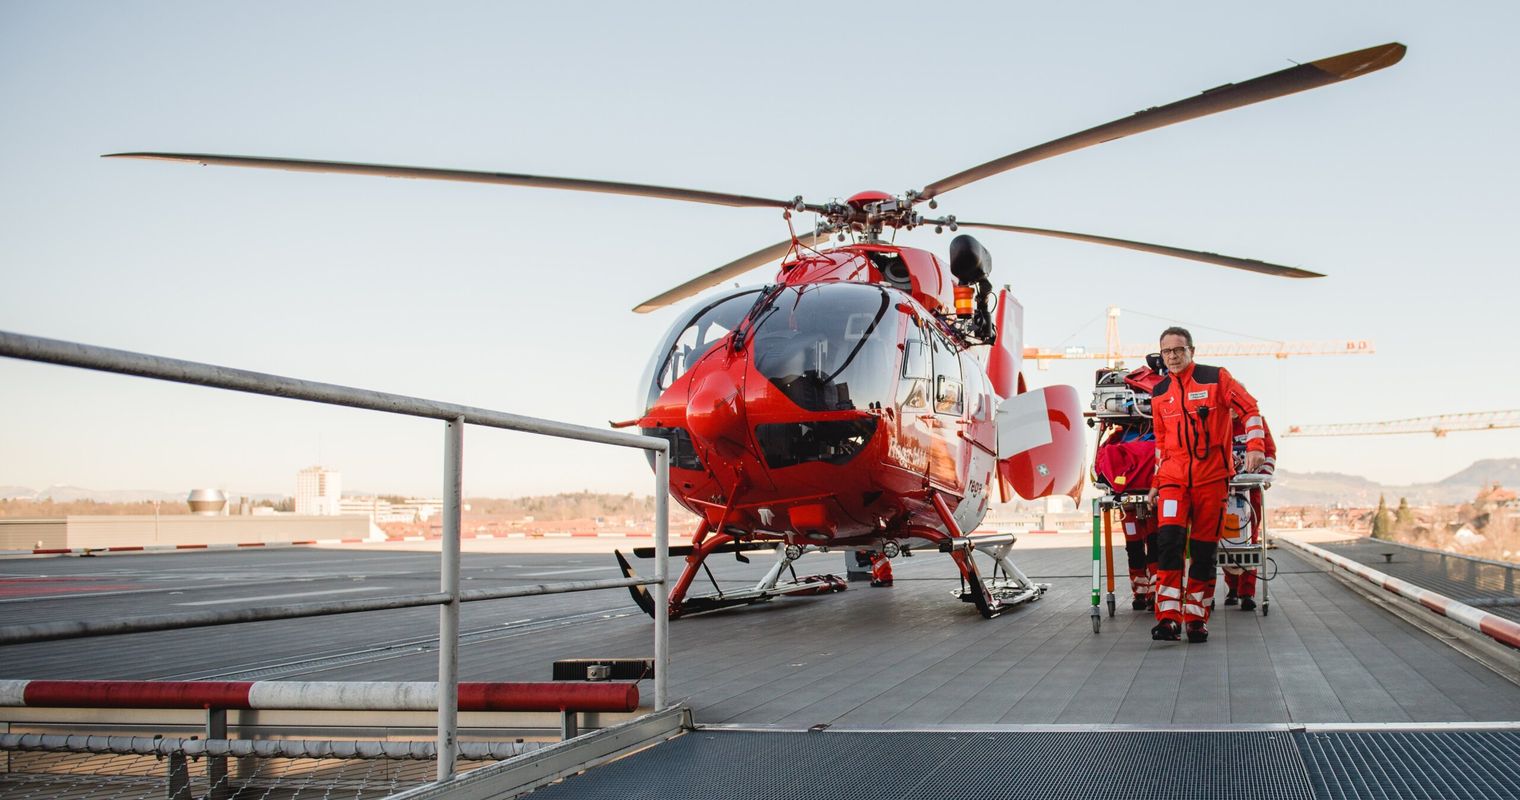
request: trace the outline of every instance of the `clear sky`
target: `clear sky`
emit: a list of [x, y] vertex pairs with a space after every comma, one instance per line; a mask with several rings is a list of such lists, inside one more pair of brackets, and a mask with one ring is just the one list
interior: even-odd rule
[[[901, 192], [1032, 144], [1286, 66], [1395, 40], [1410, 46], [1404, 63], [1367, 77], [1090, 148], [945, 194], [941, 210], [972, 219], [1134, 238], [1302, 266], [1331, 277], [1299, 282], [1089, 245], [987, 232], [996, 283], [1011, 285], [1027, 307], [1029, 344], [1102, 344], [1104, 307], [1126, 307], [1124, 338], [1149, 341], [1170, 318], [1191, 325], [1200, 340], [1371, 338], [1376, 357], [1227, 360], [1279, 428], [1520, 406], [1514, 358], [1515, 261], [1520, 5], [1508, 2], [1316, 2], [752, 4], [739, 11], [718, 3], [0, 3], [0, 329], [398, 392], [595, 425], [635, 415], [635, 387], [654, 340], [680, 311], [632, 315], [635, 302], [786, 235], [778, 212], [516, 188], [243, 170], [97, 158], [105, 152], [156, 150], [287, 156], [601, 178], [825, 201], [869, 188]], [[297, 469], [318, 462], [343, 471], [346, 489], [437, 495], [443, 425], [0, 359], [0, 485], [292, 492]], [[653, 480], [636, 454], [472, 428], [466, 439], [466, 492], [502, 496], [577, 489], [648, 492]], [[1478, 458], [1520, 456], [1520, 431], [1428, 437], [1285, 440], [1280, 449], [1284, 469], [1349, 471], [1390, 483], [1434, 481]], [[1032, 383], [1091, 385], [1093, 362], [1030, 373]], [[918, 231], [899, 240], [944, 252], [949, 238]]]

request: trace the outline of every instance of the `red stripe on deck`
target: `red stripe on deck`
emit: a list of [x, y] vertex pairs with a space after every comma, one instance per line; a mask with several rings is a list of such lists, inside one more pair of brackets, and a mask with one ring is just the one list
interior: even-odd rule
[[121, 590], [139, 588], [136, 584], [100, 583], [98, 578], [82, 577], [55, 577], [53, 578], [28, 578], [0, 579], [0, 597], [21, 597], [65, 593], [85, 593]]

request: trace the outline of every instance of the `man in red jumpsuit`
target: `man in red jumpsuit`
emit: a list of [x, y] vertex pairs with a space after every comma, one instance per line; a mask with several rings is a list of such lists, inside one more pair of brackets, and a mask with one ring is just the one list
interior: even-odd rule
[[[1242, 611], [1253, 611], [1257, 605], [1255, 600], [1257, 573], [1253, 568], [1228, 568], [1224, 569], [1227, 595], [1223, 605], [1232, 606], [1238, 602]], [[1255, 544], [1260, 542], [1263, 521], [1263, 498], [1261, 489], [1252, 489], [1249, 496], [1250, 518], [1249, 543]], [[1263, 417], [1262, 427], [1264, 446], [1264, 459], [1256, 473], [1271, 475], [1275, 470], [1275, 443], [1269, 426]], [[1234, 449], [1238, 457], [1243, 460], [1249, 442], [1243, 419], [1235, 415], [1233, 422]], [[1232, 535], [1240, 535], [1247, 532], [1225, 530], [1226, 538]]]
[[[1230, 477], [1234, 474], [1231, 411], [1242, 419], [1246, 435], [1245, 470], [1254, 472], [1264, 461], [1265, 431], [1255, 399], [1223, 368], [1194, 364], [1192, 335], [1185, 329], [1173, 327], [1163, 331], [1160, 341], [1161, 353], [1169, 373], [1153, 392], [1152, 410], [1158, 462], [1155, 483], [1150, 495], [1156, 505], [1157, 547], [1156, 625], [1152, 630], [1152, 639], [1178, 641], [1185, 627], [1189, 642], [1208, 641], [1207, 621], [1215, 587], [1217, 546]], [[1184, 589], [1185, 546], [1191, 561]]]

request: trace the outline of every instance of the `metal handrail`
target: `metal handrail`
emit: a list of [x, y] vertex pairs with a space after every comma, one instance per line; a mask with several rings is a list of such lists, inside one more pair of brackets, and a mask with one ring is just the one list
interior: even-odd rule
[[[15, 644], [223, 625], [407, 608], [445, 605], [452, 600], [448, 593], [436, 592], [336, 601], [324, 601], [249, 608], [89, 620], [59, 621], [0, 627], [0, 645]], [[495, 589], [472, 589], [458, 592], [461, 603], [658, 584], [657, 577], [565, 582]]]
[[[251, 612], [282, 614], [264, 619], [297, 617], [425, 605], [440, 605], [438, 763], [437, 778], [440, 783], [453, 778], [457, 744], [458, 627], [460, 602], [521, 595], [459, 590], [463, 425], [470, 424], [652, 451], [655, 456], [655, 505], [656, 577], [649, 580], [615, 580], [529, 587], [542, 594], [658, 583], [664, 598], [668, 584], [668, 546], [669, 443], [661, 438], [616, 432], [451, 403], [53, 339], [0, 331], [0, 356], [247, 393], [440, 420], [445, 421], [443, 534], [440, 551], [440, 589], [438, 593], [337, 603], [321, 603], [185, 615], [164, 615], [192, 620], [223, 619], [218, 622], [192, 621], [193, 625], [234, 623], [253, 620], [233, 617]], [[654, 614], [655, 712], [667, 708], [668, 605], [657, 601]], [[74, 636], [129, 632], [121, 630], [103, 630]], [[113, 627], [111, 622], [82, 624]]]

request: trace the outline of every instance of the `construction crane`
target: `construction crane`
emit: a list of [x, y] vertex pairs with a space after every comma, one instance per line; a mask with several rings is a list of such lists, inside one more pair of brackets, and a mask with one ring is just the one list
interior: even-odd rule
[[1439, 415], [1377, 422], [1292, 426], [1287, 431], [1286, 436], [1352, 436], [1427, 433], [1440, 438], [1453, 431], [1494, 430], [1520, 428], [1520, 409]]
[[[1375, 352], [1373, 341], [1364, 339], [1316, 341], [1275, 341], [1200, 343], [1196, 345], [1196, 357], [1258, 357], [1269, 356], [1281, 359], [1295, 356], [1370, 355]], [[1049, 360], [1104, 360], [1109, 368], [1122, 359], [1141, 359], [1158, 349], [1155, 345], [1121, 345], [1119, 339], [1118, 324], [1121, 308], [1109, 305], [1107, 312], [1106, 344], [1102, 352], [1085, 347], [1069, 347], [1058, 350], [1034, 347], [1024, 348], [1024, 358], [1036, 360], [1041, 369], [1047, 368]]]

